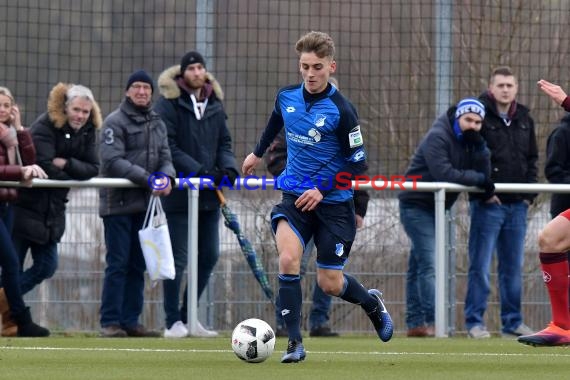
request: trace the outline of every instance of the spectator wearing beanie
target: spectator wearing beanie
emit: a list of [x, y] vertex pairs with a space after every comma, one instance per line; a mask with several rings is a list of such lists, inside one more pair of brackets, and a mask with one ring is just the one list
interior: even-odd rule
[[[150, 195], [165, 196], [170, 193], [175, 174], [168, 145], [166, 128], [159, 115], [152, 110], [152, 102], [153, 80], [146, 72], [140, 70], [132, 73], [126, 83], [126, 95], [120, 106], [104, 120], [100, 141], [101, 176], [112, 178], [126, 178], [139, 186], [135, 188], [104, 188], [100, 190], [100, 206], [99, 211], [104, 223], [107, 266], [105, 272], [100, 313], [101, 337], [156, 337], [161, 334], [146, 329], [138, 320], [143, 310], [144, 277], [145, 264], [138, 238], [138, 232], [142, 227]], [[149, 187], [149, 175], [156, 172], [164, 173], [167, 177], [153, 181], [154, 188]]]
[[[483, 120], [485, 116], [485, 107], [475, 98], [465, 98], [437, 118], [417, 149], [405, 174], [407, 178], [418, 176], [425, 182], [451, 182], [469, 186], [478, 186], [485, 189], [484, 198], [488, 199], [493, 196], [494, 186], [490, 179], [490, 153], [480, 133]], [[405, 231], [412, 243], [409, 258], [406, 282], [406, 313], [407, 337], [427, 337], [434, 336], [435, 302], [435, 208], [433, 192], [406, 191], [399, 194], [400, 219]], [[458, 197], [459, 193], [448, 193], [445, 200], [445, 208], [450, 209]]]
[[[190, 51], [181, 58], [180, 63], [165, 70], [158, 79], [160, 96], [154, 108], [167, 125], [170, 147], [176, 172], [199, 177], [208, 177], [218, 184], [232, 185], [239, 172], [232, 148], [231, 138], [226, 122], [227, 117], [222, 103], [223, 95], [222, 89], [212, 74], [207, 72], [205, 58], [197, 51]], [[163, 281], [166, 324], [164, 336], [168, 338], [180, 338], [187, 335], [187, 297], [183, 296], [183, 304], [180, 308], [180, 295], [183, 272], [187, 264], [188, 214], [187, 196], [185, 192], [175, 192], [165, 200], [164, 205], [167, 216], [175, 260], [176, 279]], [[198, 297], [204, 291], [219, 256], [219, 244], [218, 227], [220, 214], [219, 203], [215, 191], [208, 189], [200, 190], [199, 203], [198, 259]], [[208, 337], [217, 336], [217, 332], [205, 329], [199, 322], [195, 331], [191, 331], [191, 335]]]

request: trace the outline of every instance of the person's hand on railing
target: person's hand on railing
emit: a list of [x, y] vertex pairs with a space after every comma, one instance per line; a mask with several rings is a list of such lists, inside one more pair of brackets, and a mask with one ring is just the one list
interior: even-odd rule
[[20, 182], [27, 187], [31, 187], [34, 178], [45, 179], [49, 178], [45, 172], [39, 165], [34, 164], [32, 165], [22, 166], [21, 168], [22, 178]]

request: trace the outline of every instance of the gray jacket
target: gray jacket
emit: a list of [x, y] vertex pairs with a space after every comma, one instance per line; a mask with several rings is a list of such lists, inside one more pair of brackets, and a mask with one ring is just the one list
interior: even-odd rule
[[99, 210], [100, 216], [140, 213], [146, 211], [151, 191], [148, 182], [150, 174], [156, 172], [161, 172], [174, 179], [175, 173], [168, 144], [166, 128], [162, 120], [154, 111], [136, 107], [127, 97], [117, 109], [105, 119], [100, 139], [101, 176], [112, 178], [126, 178], [141, 187], [137, 188], [101, 188], [100, 193], [100, 203]]

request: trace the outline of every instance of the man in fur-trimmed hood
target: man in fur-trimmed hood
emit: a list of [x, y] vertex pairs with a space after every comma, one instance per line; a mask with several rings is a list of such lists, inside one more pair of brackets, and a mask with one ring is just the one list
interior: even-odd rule
[[[238, 170], [226, 121], [227, 117], [222, 104], [223, 94], [221, 87], [213, 75], [207, 72], [206, 63], [202, 55], [195, 51], [190, 51], [182, 57], [180, 64], [166, 69], [159, 77], [158, 84], [161, 95], [154, 108], [164, 121], [167, 127], [169, 144], [175, 169], [178, 174], [187, 177], [207, 177], [217, 185], [224, 184], [228, 186], [233, 183], [238, 175]], [[167, 216], [175, 260], [176, 274], [175, 280], [164, 280], [164, 297], [166, 320], [165, 337], [185, 337], [188, 332], [184, 324], [186, 320], [186, 302], [180, 310], [179, 305], [179, 295], [182, 276], [187, 260], [187, 238], [188, 208], [186, 191], [177, 190], [164, 200], [164, 206]], [[198, 265], [198, 297], [202, 292], [219, 257], [219, 238], [218, 233], [219, 213], [219, 203], [212, 185], [212, 189], [201, 189], [199, 200]], [[200, 324], [195, 335], [206, 336], [216, 336], [216, 332], [205, 330]]]
[[[96, 144], [96, 130], [102, 126], [101, 112], [90, 89], [81, 85], [58, 83], [51, 91], [48, 98], [47, 109], [31, 126], [30, 130], [36, 150], [36, 162], [46, 173], [49, 179], [64, 180], [86, 180], [96, 176], [99, 170], [99, 163]], [[69, 188], [34, 188], [21, 190], [14, 208], [14, 243], [20, 257], [20, 263], [24, 262], [27, 250], [31, 248], [33, 265], [25, 271], [21, 277], [22, 294], [26, 294], [38, 284], [52, 276], [57, 268], [57, 244], [65, 231], [65, 212]]]

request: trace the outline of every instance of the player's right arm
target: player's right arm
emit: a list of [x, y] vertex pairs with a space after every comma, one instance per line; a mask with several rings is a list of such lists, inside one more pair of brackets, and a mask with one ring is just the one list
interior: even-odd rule
[[263, 133], [253, 152], [248, 155], [244, 161], [242, 167], [242, 172], [247, 175], [253, 174], [256, 166], [261, 162], [261, 158], [267, 149], [283, 127], [284, 121], [279, 108], [278, 99], [276, 99], [275, 106]]

